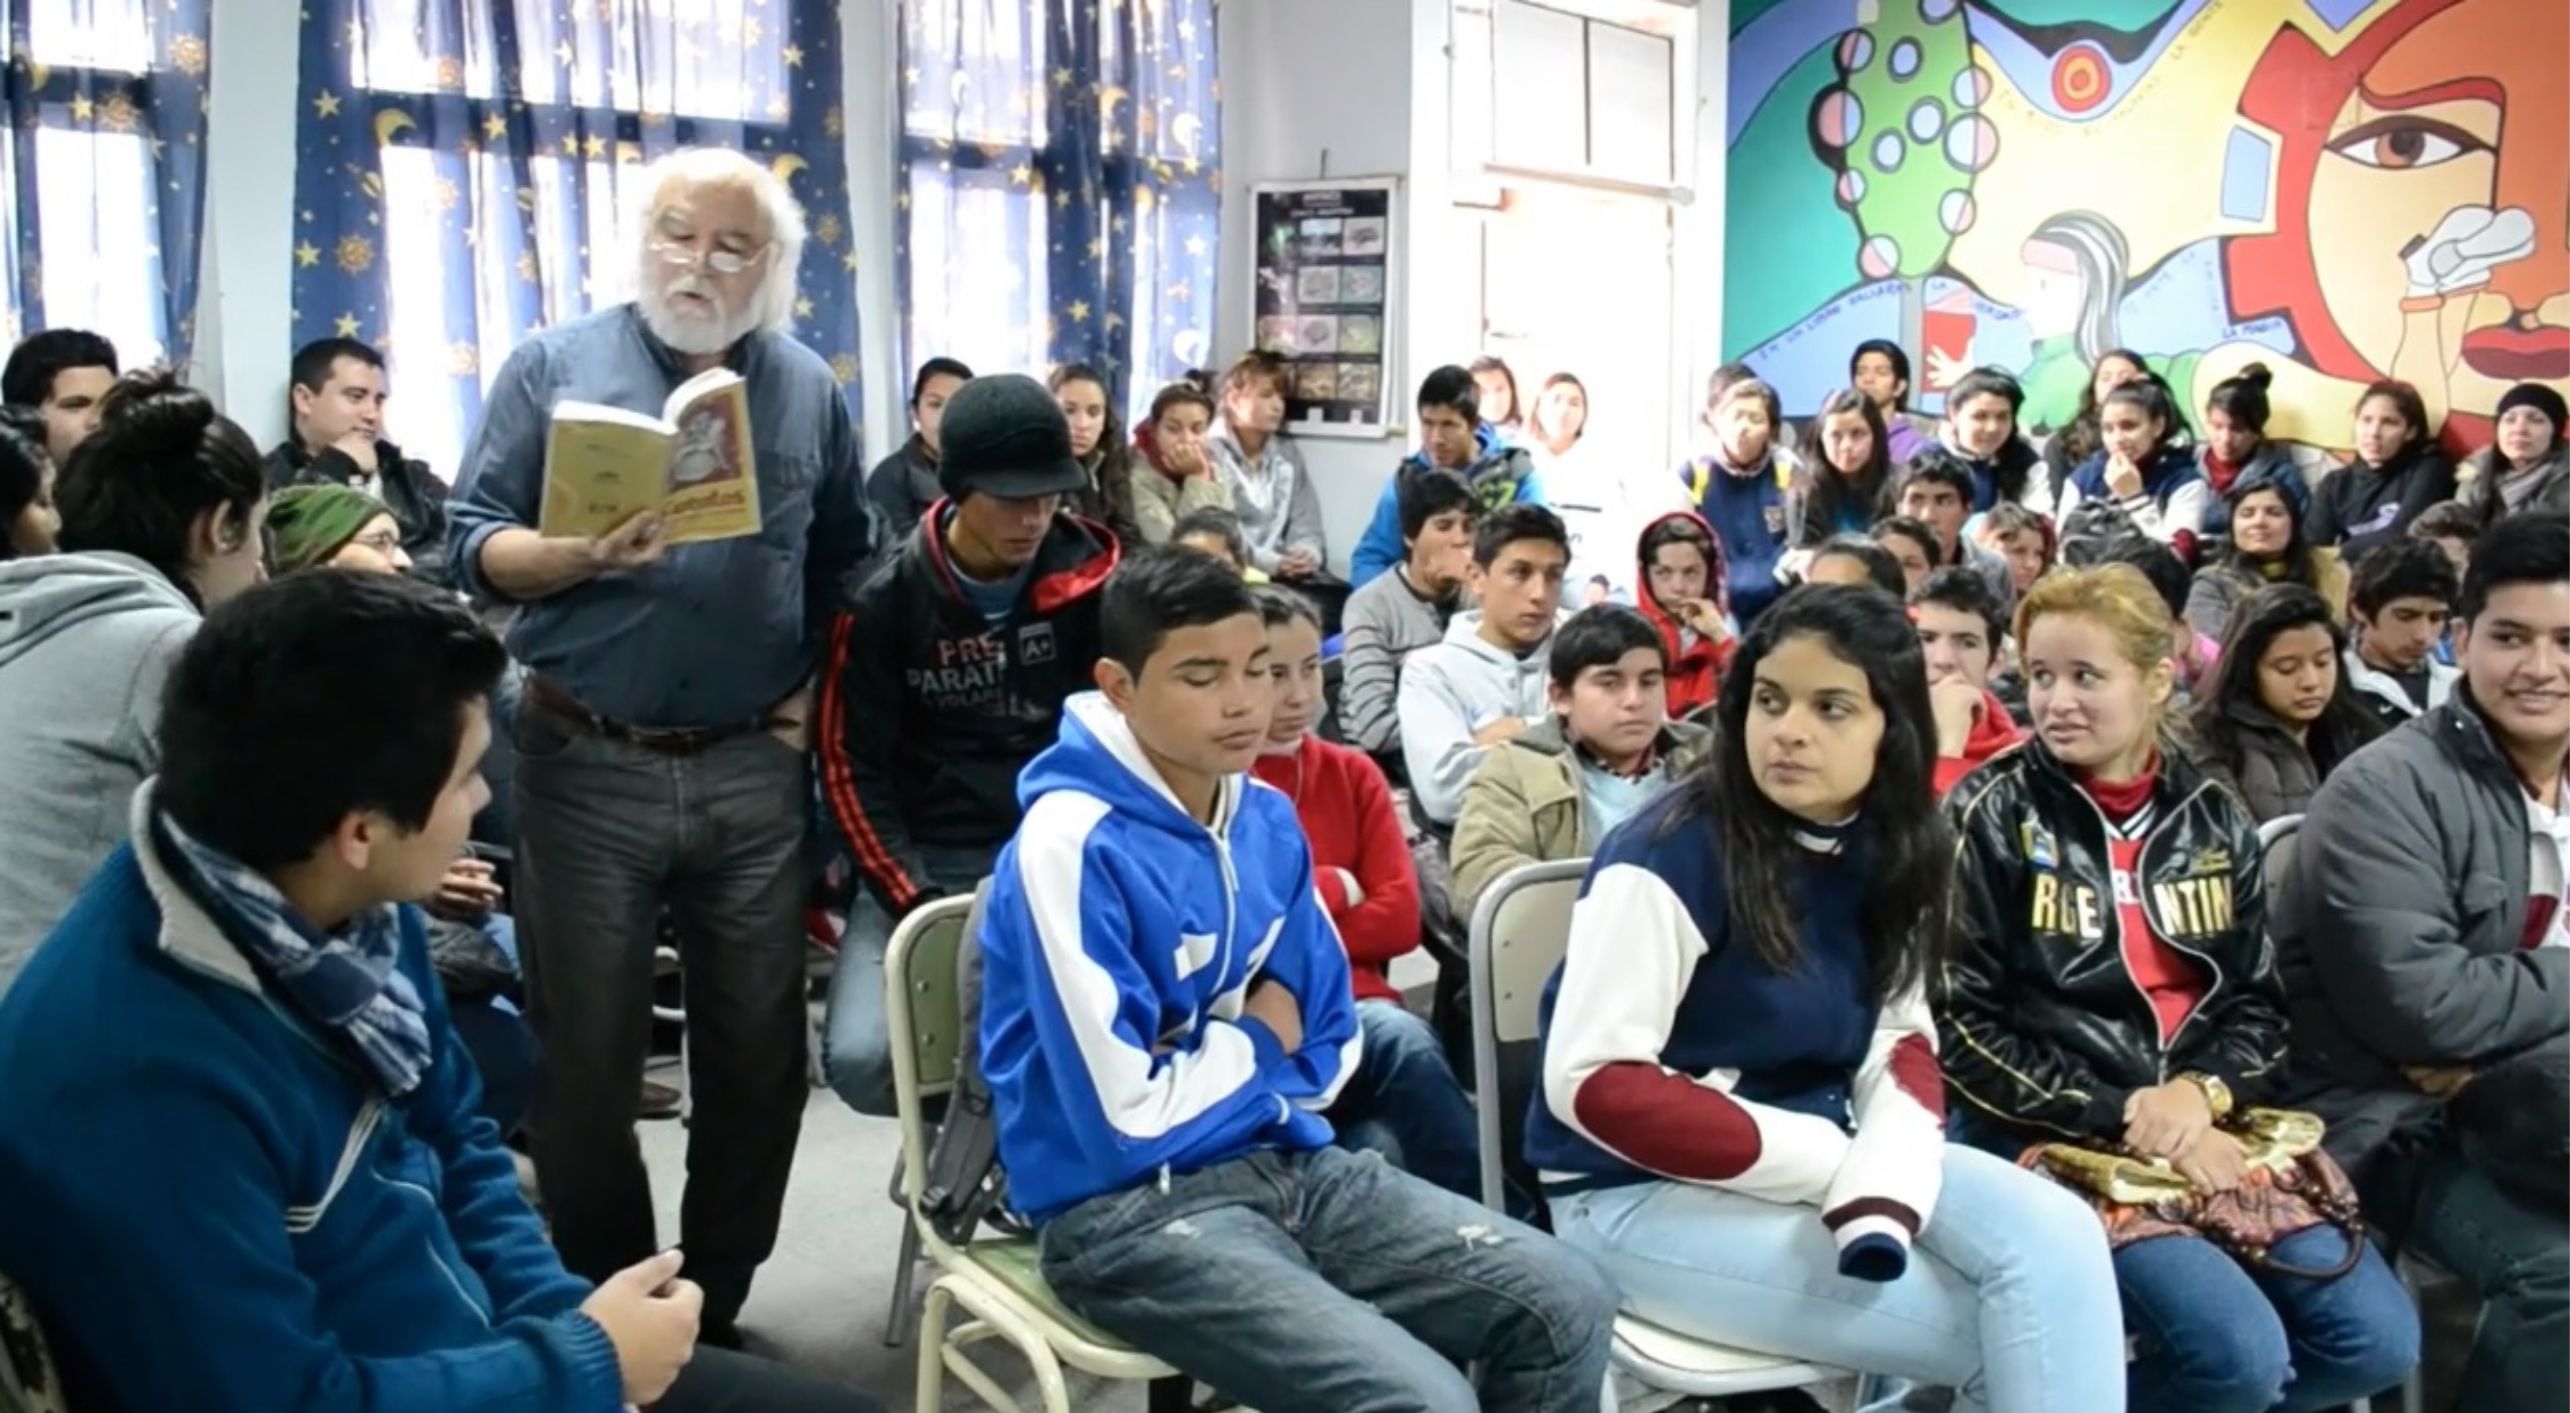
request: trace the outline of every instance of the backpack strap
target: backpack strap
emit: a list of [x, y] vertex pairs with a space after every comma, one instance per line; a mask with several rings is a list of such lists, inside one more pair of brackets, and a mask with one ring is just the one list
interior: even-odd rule
[[991, 886], [987, 877], [976, 888], [956, 954], [959, 1036], [957, 1074], [944, 1117], [928, 1154], [921, 1207], [941, 1236], [954, 1245], [963, 1246], [984, 1221], [1011, 1233], [1023, 1233], [1025, 1227], [1006, 1211], [1006, 1182], [997, 1158], [997, 1132], [993, 1097], [979, 1064], [978, 1021], [981, 1002], [982, 953], [979, 941]]

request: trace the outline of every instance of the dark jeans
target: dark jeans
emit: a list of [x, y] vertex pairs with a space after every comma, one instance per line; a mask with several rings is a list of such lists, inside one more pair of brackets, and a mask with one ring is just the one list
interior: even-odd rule
[[[896, 922], [861, 881], [850, 909], [831, 978], [823, 1036], [824, 1070], [832, 1090], [857, 1113], [892, 1118], [895, 1108], [884, 987], [884, 956]], [[978, 847], [921, 846], [928, 877], [921, 882], [949, 894], [969, 895], [988, 873], [1002, 844]]]
[[[2205, 1239], [2183, 1234], [2138, 1240], [2115, 1250], [2113, 1262], [2136, 1352], [2128, 1378], [2128, 1406], [2135, 1413], [2305, 1413], [2334, 1408], [2397, 1385], [2418, 1360], [2419, 1326], [2413, 1303], [2386, 1261], [2370, 1247], [2351, 1272], [2330, 1282], [2252, 1271]], [[2345, 1257], [2347, 1236], [2332, 1226], [2307, 1229], [2275, 1245], [2274, 1258], [2289, 1265], [2326, 1269]]]
[[1394, 1002], [1367, 998], [1357, 1003], [1363, 1042], [1360, 1063], [1327, 1115], [1347, 1149], [1376, 1152], [1392, 1165], [1467, 1199], [1479, 1199], [1478, 1119], [1431, 1025]]
[[2570, 1407], [2570, 1215], [2514, 1194], [2452, 1139], [2439, 1137], [2404, 1153], [2384, 1152], [2366, 1170], [2365, 1194], [2368, 1215], [2390, 1228], [2403, 1244], [2457, 1277], [2485, 1303], [2464, 1372], [2455, 1407], [2465, 1411]]
[[[1482, 1408], [1520, 1413], [1592, 1413], [1600, 1406], [1617, 1295], [1594, 1263], [1551, 1238], [1393, 1169], [1376, 1155], [1325, 1148], [1300, 1154], [1263, 1152], [1087, 1201], [1046, 1224], [1040, 1234], [1044, 1275], [1072, 1310], [1228, 1397], [1268, 1413], [1466, 1413]], [[1484, 1369], [1479, 1399], [1461, 1369], [1477, 1359]]]
[[702, 1344], [661, 1401], [650, 1406], [651, 1413], [884, 1413], [884, 1406], [870, 1396], [768, 1360]]
[[569, 1270], [596, 1281], [657, 1251], [653, 1199], [634, 1129], [649, 1041], [654, 948], [665, 909], [682, 950], [692, 1112], [681, 1223], [689, 1276], [705, 1289], [705, 1324], [717, 1329], [736, 1319], [756, 1268], [772, 1251], [805, 1101], [805, 757], [764, 732], [730, 739], [694, 756], [671, 756], [595, 736], [530, 701], [517, 717], [519, 840], [516, 910], [534, 1024], [546, 1051], [531, 1128], [532, 1149], [558, 1247]]

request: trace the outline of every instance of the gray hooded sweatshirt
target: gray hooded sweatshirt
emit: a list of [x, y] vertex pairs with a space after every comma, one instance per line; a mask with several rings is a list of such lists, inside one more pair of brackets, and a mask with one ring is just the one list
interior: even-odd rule
[[193, 601], [164, 575], [138, 559], [119, 553], [93, 551], [0, 562], [0, 722], [0, 819], [7, 823], [5, 846], [0, 846], [0, 994], [69, 907], [93, 872], [126, 836], [131, 794], [158, 767], [157, 722], [163, 685], [201, 616]]
[[1460, 811], [1463, 790], [1490, 750], [1473, 742], [1474, 733], [1507, 716], [1537, 722], [1546, 715], [1551, 637], [1522, 655], [1490, 644], [1480, 636], [1481, 611], [1457, 614], [1449, 623], [1443, 642], [1416, 651], [1402, 669], [1397, 697], [1400, 740], [1414, 797], [1428, 820], [1451, 826]]

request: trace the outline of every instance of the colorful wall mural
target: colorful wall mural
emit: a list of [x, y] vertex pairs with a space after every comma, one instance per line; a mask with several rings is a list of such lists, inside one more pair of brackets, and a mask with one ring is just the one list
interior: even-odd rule
[[1981, 362], [2016, 370], [2028, 388], [2027, 424], [2045, 430], [2070, 420], [2089, 361], [2119, 344], [2146, 353], [2192, 412], [2214, 383], [2256, 360], [2275, 372], [2276, 436], [2343, 449], [2360, 386], [2382, 376], [2415, 382], [2457, 446], [2485, 444], [2496, 399], [2512, 383], [2533, 378], [2570, 391], [2570, 2], [2540, 0], [1732, 0], [1724, 350], [1777, 382], [1790, 412], [1807, 412], [1845, 379], [1848, 350], [1870, 336], [1900, 340], [1918, 372], [1913, 405], [1933, 410], [1955, 376]]

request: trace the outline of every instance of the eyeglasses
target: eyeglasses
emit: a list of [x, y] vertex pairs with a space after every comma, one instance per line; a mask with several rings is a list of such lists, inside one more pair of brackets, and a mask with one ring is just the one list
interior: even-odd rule
[[355, 537], [348, 543], [354, 546], [361, 547], [387, 557], [400, 547], [400, 537], [397, 530], [387, 529]]
[[745, 252], [719, 248], [701, 254], [678, 238], [663, 235], [654, 237], [649, 243], [650, 248], [667, 264], [682, 267], [699, 265], [719, 275], [737, 275], [758, 264], [773, 246], [763, 245], [754, 250]]

